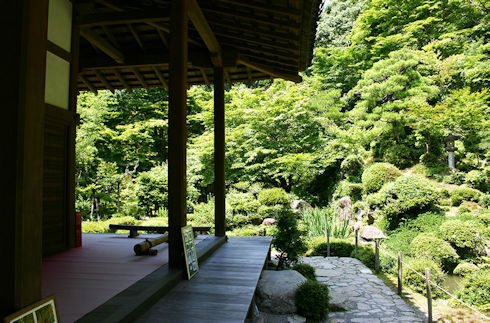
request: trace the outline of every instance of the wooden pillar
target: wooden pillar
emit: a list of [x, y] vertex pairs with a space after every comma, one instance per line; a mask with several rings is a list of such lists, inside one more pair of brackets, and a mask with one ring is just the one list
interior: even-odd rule
[[2, 174], [0, 178], [0, 203], [1, 207], [0, 246], [0, 318], [36, 301], [41, 298], [42, 238], [42, 196], [43, 162], [43, 125], [48, 4], [47, 0], [3, 1], [0, 13], [0, 24], [5, 32], [2, 39], [2, 50], [0, 88], [2, 103], [2, 116], [0, 120], [0, 144], [1, 148], [0, 167]]
[[215, 210], [215, 236], [225, 236], [226, 225], [225, 222], [225, 113], [224, 90], [224, 71], [223, 67], [215, 67], [214, 70], [214, 148], [214, 170]]
[[181, 227], [186, 226], [186, 141], [187, 133], [186, 129], [187, 93], [187, 52], [188, 22], [188, 0], [172, 0], [170, 28], [170, 60], [169, 101], [169, 148], [168, 175], [169, 197], [168, 207], [169, 219], [169, 265], [173, 268], [184, 268], [185, 264], [181, 232]]

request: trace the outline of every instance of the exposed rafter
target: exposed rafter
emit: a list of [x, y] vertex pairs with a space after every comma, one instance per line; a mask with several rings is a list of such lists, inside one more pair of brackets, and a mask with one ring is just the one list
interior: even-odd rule
[[274, 77], [283, 78], [283, 79], [295, 82], [301, 82], [302, 80], [301, 76], [297, 74], [289, 74], [274, 69], [269, 66], [253, 62], [243, 57], [238, 58], [238, 62], [248, 67], [262, 72], [270, 75]]
[[110, 14], [106, 13], [102, 13], [90, 14], [78, 16], [75, 23], [79, 25], [81, 28], [97, 26], [137, 23], [159, 22], [164, 21], [169, 21], [169, 14], [168, 10], [153, 10], [149, 11], [130, 11], [114, 12]]
[[106, 54], [112, 58], [118, 63], [123, 64], [124, 62], [124, 58], [123, 54], [106, 40], [93, 31], [87, 28], [81, 28], [80, 31], [80, 35], [88, 41], [94, 46], [98, 48]]
[[168, 89], [168, 85], [164, 78], [162, 74], [157, 67], [153, 66], [153, 69], [158, 78], [163, 86], [167, 89]]
[[128, 84], [122, 75], [116, 70], [112, 70], [121, 83], [126, 89], [129, 93], [132, 93], [133, 91], [131, 87]]
[[96, 70], [95, 69], [95, 73], [97, 77], [102, 83], [108, 89], [113, 93], [115, 92], [114, 88], [111, 85], [103, 75], [100, 71]]
[[82, 81], [90, 90], [91, 91], [96, 95], [98, 94], [98, 92], [96, 88], [86, 79], [83, 75], [79, 74], [79, 77]]
[[189, 0], [189, 17], [198, 32], [205, 44], [211, 54], [211, 60], [215, 66], [223, 66], [222, 52], [221, 47], [217, 39], [196, 0]]

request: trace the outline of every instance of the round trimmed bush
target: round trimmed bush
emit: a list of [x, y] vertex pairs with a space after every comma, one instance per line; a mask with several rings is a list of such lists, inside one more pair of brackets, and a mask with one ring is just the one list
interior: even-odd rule
[[478, 202], [479, 202], [480, 197], [482, 194], [481, 192], [475, 189], [468, 187], [458, 187], [451, 192], [451, 202], [453, 206], [459, 206], [463, 201]]
[[421, 257], [432, 260], [436, 262], [441, 265], [444, 270], [451, 272], [456, 265], [457, 261], [459, 257], [454, 249], [449, 243], [443, 240], [438, 238], [432, 234], [428, 233], [422, 233], [415, 237], [412, 241], [410, 245], [410, 251], [413, 257]]
[[452, 273], [460, 276], [466, 276], [474, 273], [479, 270], [479, 267], [472, 263], [467, 262], [463, 262], [463, 263], [458, 264]]
[[299, 314], [305, 317], [309, 320], [320, 321], [325, 319], [329, 311], [329, 291], [328, 286], [312, 280], [308, 280], [298, 287], [296, 294], [296, 306]]
[[281, 205], [288, 206], [290, 202], [290, 199], [288, 193], [281, 188], [272, 188], [268, 189], [263, 189], [258, 195], [258, 199], [261, 204], [269, 206]]
[[385, 219], [381, 228], [391, 230], [396, 229], [401, 221], [416, 218], [419, 213], [429, 210], [439, 198], [438, 192], [432, 187], [433, 185], [423, 178], [416, 176], [403, 176], [396, 179], [395, 182], [385, 185], [378, 193], [373, 195], [373, 198], [368, 198], [368, 205], [374, 204], [381, 209], [381, 214]]
[[485, 181], [487, 180], [484, 172], [477, 170], [473, 170], [469, 172], [468, 172], [465, 177], [465, 182], [469, 187], [483, 191], [486, 191], [487, 182]]
[[303, 275], [307, 279], [316, 281], [315, 268], [312, 266], [307, 264], [301, 263], [297, 263], [291, 268], [294, 270], [298, 272]]
[[392, 164], [386, 163], [373, 163], [370, 167], [366, 169], [362, 175], [362, 183], [365, 191], [369, 193], [375, 192], [379, 190], [385, 183], [392, 181], [397, 178], [401, 174], [398, 168]]
[[475, 306], [481, 310], [486, 311], [490, 310], [490, 269], [477, 271], [473, 274], [466, 277], [463, 281], [463, 287], [457, 292], [456, 296], [465, 302], [469, 303], [471, 305]]
[[[430, 280], [437, 284], [441, 285], [445, 279], [445, 275], [441, 268], [437, 263], [432, 260], [421, 258], [417, 258], [408, 260], [408, 265], [421, 274], [425, 277], [425, 268], [430, 268]], [[404, 268], [403, 273], [403, 278], [404, 284], [408, 286], [415, 291], [420, 293], [426, 296], [426, 287], [425, 278], [423, 278], [410, 269], [408, 268]], [[432, 297], [437, 298], [441, 297], [445, 294], [436, 287], [431, 284], [431, 293]]]
[[347, 179], [351, 181], [359, 181], [361, 175], [363, 170], [364, 164], [362, 160], [359, 156], [355, 155], [348, 155], [342, 162], [340, 168], [341, 172], [344, 176]]
[[441, 235], [443, 239], [449, 242], [454, 246], [461, 256], [465, 258], [480, 254], [483, 250], [484, 244], [483, 231], [479, 224], [475, 221], [450, 220], [443, 223], [440, 228]]
[[[355, 248], [353, 243], [347, 240], [340, 239], [334, 238], [330, 238], [330, 255], [340, 257], [350, 257], [352, 252]], [[308, 255], [313, 256], [327, 256], [327, 241], [326, 237], [318, 238], [311, 242], [310, 248], [313, 251]]]

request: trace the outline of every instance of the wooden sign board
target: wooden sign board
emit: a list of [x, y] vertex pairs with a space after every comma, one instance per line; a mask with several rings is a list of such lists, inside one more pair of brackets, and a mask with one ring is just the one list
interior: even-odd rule
[[56, 304], [54, 295], [52, 295], [23, 309], [8, 316], [4, 318], [4, 323], [57, 323], [59, 322]]
[[198, 265], [197, 255], [195, 246], [194, 235], [193, 231], [192, 226], [186, 226], [181, 228], [184, 247], [186, 265], [188, 277], [189, 281], [194, 275], [196, 275], [199, 270]]

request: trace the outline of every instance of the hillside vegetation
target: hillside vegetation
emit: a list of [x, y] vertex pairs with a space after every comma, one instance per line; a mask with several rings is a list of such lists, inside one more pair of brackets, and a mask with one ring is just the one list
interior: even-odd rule
[[[429, 267], [443, 280], [445, 274], [452, 273], [465, 276], [459, 296], [483, 310], [489, 310], [490, 280], [488, 251], [490, 211], [490, 114], [488, 89], [490, 84], [490, 6], [486, 0], [370, 0], [331, 0], [321, 15], [312, 66], [303, 74], [303, 82], [296, 84], [280, 80], [235, 85], [226, 87], [226, 151], [227, 223], [230, 234], [257, 235], [263, 231], [262, 220], [276, 216], [294, 200], [303, 200], [315, 207], [300, 213], [300, 226], [310, 238], [308, 254], [322, 254], [324, 232], [327, 227], [340, 239], [350, 237], [352, 228], [340, 217], [340, 199], [350, 197], [351, 215], [360, 217], [363, 224], [373, 223], [391, 236], [382, 246], [393, 252], [402, 250], [415, 268]], [[139, 223], [165, 225], [167, 221], [168, 94], [165, 89], [142, 90], [90, 93], [80, 93], [78, 105], [81, 121], [77, 135], [77, 189], [76, 206], [84, 218], [84, 231], [107, 232], [109, 223]], [[191, 225], [214, 225], [213, 179], [213, 91], [205, 86], [193, 86], [188, 93], [188, 133], [187, 180], [188, 219]], [[456, 135], [455, 150], [456, 169], [448, 169], [445, 136]], [[338, 240], [336, 246], [339, 254], [352, 254], [348, 240]], [[372, 250], [366, 247], [359, 256], [367, 262], [371, 260]], [[386, 271], [392, 271], [394, 264], [385, 258], [382, 263]], [[417, 277], [408, 277], [406, 281], [415, 287]]]

